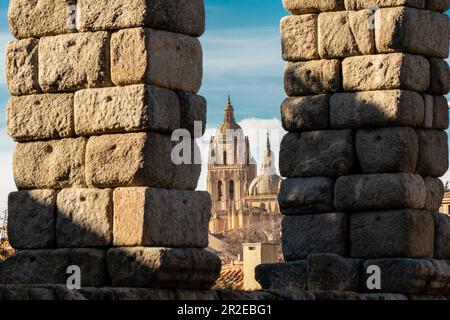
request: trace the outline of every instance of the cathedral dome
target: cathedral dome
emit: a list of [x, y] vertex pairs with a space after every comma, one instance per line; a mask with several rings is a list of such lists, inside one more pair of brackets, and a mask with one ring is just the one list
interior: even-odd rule
[[255, 178], [250, 185], [249, 189], [250, 195], [254, 196], [259, 195], [277, 195], [279, 191], [280, 186], [282, 179], [279, 175], [276, 174], [275, 164], [275, 157], [273, 152], [272, 152], [270, 143], [269, 136], [267, 136], [267, 144], [262, 163], [260, 175]]
[[229, 95], [228, 97], [227, 104], [226, 103], [225, 111], [225, 115], [224, 122], [217, 128], [216, 132], [216, 136], [221, 137], [219, 136], [224, 136], [227, 134], [227, 130], [232, 130], [236, 131], [238, 130], [242, 131], [242, 129], [236, 122], [234, 116], [234, 109], [231, 103], [231, 99]]
[[280, 185], [282, 180], [281, 177], [276, 174], [269, 175], [265, 174], [259, 176], [254, 179], [250, 185], [249, 191], [251, 196], [264, 195], [277, 195], [279, 191]]

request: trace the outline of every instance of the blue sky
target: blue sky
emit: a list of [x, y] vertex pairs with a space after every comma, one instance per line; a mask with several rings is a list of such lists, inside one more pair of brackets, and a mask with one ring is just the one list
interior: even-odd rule
[[[251, 138], [252, 152], [258, 161], [261, 153], [259, 147], [264, 145], [265, 131], [257, 133], [250, 130], [255, 128], [276, 130], [281, 128], [279, 117], [279, 107], [285, 96], [283, 89], [283, 70], [284, 64], [281, 58], [281, 50], [279, 32], [279, 21], [286, 14], [280, 0], [205, 0], [206, 7], [207, 29], [201, 39], [204, 53], [204, 77], [201, 93], [208, 99], [208, 128], [205, 142], [223, 118], [223, 111], [227, 93], [231, 95], [236, 111], [236, 117]], [[5, 133], [5, 106], [9, 95], [5, 84], [4, 59], [0, 63], [0, 207], [1, 213], [6, 207], [7, 194], [15, 188], [12, 177], [12, 155], [14, 144]], [[4, 48], [7, 42], [12, 39], [9, 33], [7, 21], [7, 11], [8, 1], [2, 0], [0, 4], [0, 53], [4, 58]], [[275, 133], [273, 137], [274, 153], [278, 153], [280, 135]], [[204, 171], [199, 184], [199, 189], [204, 189], [206, 176]], [[207, 142], [202, 146], [207, 148]]]

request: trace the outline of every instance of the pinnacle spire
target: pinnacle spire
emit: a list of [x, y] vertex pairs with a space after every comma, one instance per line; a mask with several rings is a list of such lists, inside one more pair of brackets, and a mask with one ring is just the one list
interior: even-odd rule
[[225, 109], [225, 115], [224, 122], [229, 123], [235, 123], [234, 113], [234, 109], [231, 103], [231, 97], [232, 96], [228, 95], [227, 102]]

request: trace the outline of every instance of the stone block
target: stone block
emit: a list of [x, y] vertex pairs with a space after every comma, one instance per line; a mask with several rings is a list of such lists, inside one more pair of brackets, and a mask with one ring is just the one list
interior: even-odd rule
[[431, 79], [430, 86], [428, 90], [429, 94], [440, 95], [445, 95], [449, 92], [450, 88], [450, 69], [448, 64], [446, 60], [435, 58], [429, 58], [430, 65], [430, 69]]
[[434, 96], [433, 103], [434, 101], [433, 118], [433, 128], [436, 129], [446, 130], [449, 126], [449, 105], [446, 97], [442, 96]]
[[329, 128], [329, 103], [330, 95], [315, 95], [317, 96], [294, 97], [285, 99], [281, 107], [282, 123], [284, 129], [291, 132], [298, 131], [310, 131], [323, 130]]
[[255, 275], [256, 279], [264, 290], [278, 290], [286, 292], [287, 291], [308, 291], [307, 280], [307, 265], [306, 260], [300, 260], [298, 261], [274, 264], [262, 264], [257, 266], [255, 270]]
[[363, 173], [391, 173], [404, 172], [415, 173], [419, 150], [417, 134], [413, 128], [405, 127], [391, 127], [389, 128], [367, 129], [361, 129], [356, 131], [355, 140], [355, 147], [358, 160]]
[[442, 181], [437, 178], [425, 177], [424, 180], [427, 191], [426, 199], [425, 210], [433, 211], [434, 212], [438, 212], [441, 206], [444, 195], [444, 185]]
[[16, 147], [13, 158], [13, 166], [14, 178], [16, 185], [19, 190], [28, 189], [59, 189], [75, 187], [83, 187], [86, 185], [85, 180], [85, 153], [87, 140], [84, 138], [67, 138], [67, 139], [20, 143]]
[[8, 238], [11, 245], [16, 249], [42, 249], [54, 247], [55, 243], [55, 213], [56, 191], [52, 190], [34, 190], [32, 191], [21, 191], [11, 193], [8, 198]]
[[132, 248], [118, 248], [110, 249], [107, 254], [107, 261], [108, 269], [112, 279], [112, 285], [116, 287], [139, 287], [173, 289], [210, 289], [219, 276], [221, 268], [221, 260], [214, 254], [202, 249], [191, 249], [155, 248], [134, 247]]
[[180, 127], [180, 108], [178, 98], [175, 92], [169, 90], [147, 85], [134, 85], [130, 86], [82, 90], [75, 93], [75, 130], [78, 135], [86, 136], [98, 134], [113, 133], [121, 133], [141, 131], [154, 131], [164, 133], [170, 133], [174, 130]]
[[71, 274], [67, 274], [68, 267], [72, 265], [76, 265], [80, 267], [81, 275], [81, 283], [82, 287], [100, 287], [109, 285], [108, 275], [106, 267], [105, 251], [94, 249], [57, 249], [55, 250], [25, 250], [16, 252], [13, 256], [4, 261], [0, 265], [0, 284], [17, 284], [24, 285], [47, 284], [45, 285], [57, 284], [66, 285], [68, 279]]
[[430, 279], [425, 288], [424, 292], [427, 294], [450, 294], [450, 261], [446, 260], [437, 260], [433, 259], [429, 261], [433, 264], [434, 270], [433, 274]]
[[281, 21], [282, 56], [285, 61], [316, 60], [320, 58], [318, 50], [318, 14], [304, 14], [306, 15], [290, 16], [284, 17]]
[[35, 95], [29, 95], [18, 97], [11, 97], [7, 106], [7, 122], [8, 134], [16, 141], [28, 141], [74, 137], [74, 124], [73, 109], [74, 103], [73, 94], [37, 94]]
[[422, 130], [418, 129], [416, 130], [419, 141], [419, 157], [416, 172], [422, 176], [441, 177], [448, 171], [449, 161], [448, 139], [446, 131], [434, 130]]
[[330, 121], [333, 128], [367, 128], [394, 126], [403, 126], [418, 127], [422, 125], [424, 114], [424, 102], [420, 94], [412, 91], [394, 90], [386, 90], [382, 91], [373, 91], [349, 93], [337, 93], [332, 95], [330, 99]]
[[442, 12], [447, 11], [449, 8], [450, 2], [447, 0], [427, 0], [425, 5], [426, 9]]
[[398, 174], [381, 174], [361, 175], [347, 176], [338, 178], [335, 185], [335, 208], [339, 211], [362, 211], [385, 210], [408, 209], [424, 209], [426, 198], [426, 189], [425, 184], [421, 176], [413, 174], [400, 173]]
[[292, 261], [306, 259], [310, 254], [323, 253], [334, 253], [343, 256], [348, 255], [348, 218], [346, 214], [342, 213], [330, 213], [328, 214], [322, 214], [295, 216], [288, 216], [283, 218], [282, 225], [282, 240], [284, 257], [286, 261]]
[[[448, 268], [446, 277], [444, 272], [445, 264], [449, 262], [424, 259], [377, 259], [364, 261], [364, 271], [368, 266], [373, 265], [380, 267], [382, 276], [381, 283], [381, 291], [385, 292], [411, 294], [433, 292], [445, 290], [446, 282], [448, 283]], [[363, 290], [368, 291], [366, 283], [367, 279], [370, 275], [363, 273], [364, 277], [362, 285]]]
[[343, 80], [343, 86], [345, 91], [366, 91], [381, 90], [402, 89], [423, 92], [428, 89], [430, 82], [430, 66], [428, 60], [422, 56], [402, 53], [394, 53], [390, 54], [385, 54], [351, 57], [344, 59], [342, 63]]
[[174, 0], [170, 1], [164, 0], [135, 0], [131, 1], [115, 0], [97, 0], [93, 2], [90, 0], [78, 0], [79, 9], [82, 14], [80, 15], [79, 30], [84, 31], [111, 30], [146, 26], [148, 27], [196, 36], [202, 35], [205, 28], [205, 10], [203, 0]]
[[140, 246], [153, 247], [157, 246], [176, 247], [195, 247], [204, 248], [208, 246], [208, 225], [211, 213], [211, 201], [209, 193], [203, 192], [146, 188], [119, 188], [114, 191], [114, 246]]
[[423, 95], [425, 109], [424, 110], [424, 120], [422, 126], [423, 128], [427, 129], [431, 129], [433, 128], [434, 108], [434, 101], [433, 96], [426, 94]]
[[[196, 190], [202, 170], [201, 160], [201, 152], [196, 140], [194, 139], [184, 139], [180, 142], [175, 140], [176, 134], [172, 137], [175, 141], [172, 142], [172, 157], [171, 161], [173, 173], [170, 186], [171, 185], [178, 189]], [[191, 148], [186, 144], [190, 143], [190, 147]]]
[[86, 179], [89, 186], [99, 188], [133, 187], [146, 186], [166, 188], [175, 187], [171, 184], [174, 170], [171, 158], [172, 145], [170, 140], [170, 136], [165, 136], [155, 133], [131, 133], [127, 134], [93, 136], [89, 139], [86, 149]]
[[450, 260], [450, 218], [448, 215], [440, 213], [434, 213], [433, 215], [435, 223], [435, 242], [434, 247], [435, 251], [434, 256], [437, 259], [445, 259]]
[[389, 7], [406, 6], [418, 8], [424, 8], [425, 4], [425, 0], [345, 0], [345, 6], [346, 10], [358, 10], [367, 9], [371, 7], [371, 6], [375, 7]]
[[341, 62], [338, 60], [316, 60], [312, 61], [308, 61], [289, 63], [286, 65], [284, 75], [284, 84], [285, 90], [288, 96], [298, 96], [313, 95], [336, 92], [341, 89]]
[[286, 10], [292, 14], [297, 15], [307, 13], [314, 13], [328, 11], [339, 11], [344, 10], [344, 0], [283, 0], [283, 4]]
[[377, 13], [375, 21], [376, 21], [376, 46], [379, 53], [405, 52], [446, 59], [449, 53], [448, 36], [449, 22], [448, 17], [444, 14], [427, 10], [423, 10], [406, 7], [399, 7], [395, 8], [388, 8], [382, 9]]
[[326, 131], [317, 131], [298, 133], [289, 133], [283, 138], [280, 149], [280, 171], [282, 176], [291, 178], [298, 177], [323, 176], [338, 176], [348, 174], [352, 168], [354, 155], [352, 134], [351, 130], [328, 130]]
[[325, 59], [334, 58], [341, 58], [351, 56], [369, 54], [374, 54], [376, 50], [375, 45], [375, 34], [374, 30], [369, 28], [368, 24], [370, 20], [371, 12], [367, 10], [359, 11], [347, 11], [320, 13], [318, 21], [318, 31], [319, 37], [318, 41], [320, 57]]
[[109, 32], [97, 32], [93, 33], [80, 33], [50, 37], [41, 38], [39, 44], [39, 84], [44, 92], [73, 91], [86, 88], [103, 87], [110, 85], [109, 47], [110, 37]]
[[333, 201], [334, 193], [334, 179], [323, 177], [314, 177], [310, 178], [305, 178], [285, 179], [282, 183], [279, 195], [279, 204], [281, 212], [285, 215], [295, 215], [306, 214], [325, 213], [334, 211]]
[[24, 0], [11, 0], [9, 4], [8, 18], [11, 32], [18, 39], [33, 37], [40, 37], [50, 35], [63, 34], [76, 31], [76, 26], [70, 23], [73, 19], [74, 10], [72, 9], [76, 4], [75, 0]]
[[127, 85], [145, 83], [165, 88], [196, 93], [200, 89], [203, 71], [202, 62], [203, 58], [201, 45], [198, 39], [189, 36], [163, 31], [141, 28], [119, 30], [111, 36], [111, 66], [112, 80], [115, 85]]
[[113, 217], [112, 191], [108, 189], [65, 189], [58, 193], [57, 201], [56, 222], [56, 241], [59, 248], [107, 247], [112, 245]]
[[414, 258], [433, 258], [434, 243], [434, 221], [431, 213], [427, 211], [407, 210], [399, 210], [397, 211], [387, 211], [377, 212], [355, 213], [350, 216], [350, 238], [351, 256], [357, 258], [375, 258], [379, 257]]
[[6, 73], [8, 88], [12, 95], [21, 95], [37, 93], [41, 92], [38, 79], [38, 52], [39, 40], [37, 39], [30, 38], [28, 39], [9, 42], [6, 48]]
[[[177, 92], [178, 95], [181, 113], [181, 124], [180, 128], [187, 129], [190, 133], [192, 138], [199, 138], [204, 135], [206, 129], [207, 121], [207, 102], [205, 98], [201, 96], [186, 92]], [[197, 126], [201, 125], [201, 129], [199, 126], [198, 132], [195, 132], [196, 127], [194, 126], [197, 121]]]
[[344, 258], [335, 254], [313, 254], [307, 257], [307, 268], [308, 290], [313, 291], [348, 291], [359, 292], [360, 276], [362, 264], [360, 260]]

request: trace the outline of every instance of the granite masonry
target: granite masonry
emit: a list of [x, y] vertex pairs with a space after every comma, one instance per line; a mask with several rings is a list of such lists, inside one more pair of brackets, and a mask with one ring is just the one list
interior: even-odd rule
[[[264, 289], [300, 288], [312, 291], [327, 290], [415, 295], [437, 295], [450, 296], [450, 265], [449, 216], [437, 213], [443, 197], [444, 187], [439, 179], [449, 168], [447, 130], [449, 123], [446, 95], [450, 87], [449, 67], [445, 60], [449, 54], [449, 19], [443, 12], [449, 8], [449, 1], [434, 1], [284, 0], [284, 6], [291, 15], [282, 19], [281, 24], [283, 58], [287, 63], [285, 70], [285, 90], [288, 96], [282, 107], [283, 127], [289, 132], [283, 139], [280, 153], [280, 172], [285, 177], [279, 198], [281, 211], [284, 215], [282, 238], [285, 263], [258, 266], [256, 275]], [[379, 270], [381, 285], [373, 287], [369, 285], [377, 275], [374, 266]]]
[[197, 95], [202, 82], [202, 46], [197, 38], [203, 34], [205, 26], [204, 0], [77, 0], [10, 0], [9, 19], [11, 31], [16, 39], [7, 45], [7, 70], [8, 86], [12, 95], [7, 108], [7, 132], [17, 143], [14, 155], [14, 176], [18, 191], [9, 195], [9, 239], [17, 253], [0, 264], [0, 285], [65, 285], [70, 274], [68, 266], [79, 266], [82, 287], [133, 287], [138, 288], [200, 290], [211, 288], [220, 273], [221, 263], [219, 258], [205, 249], [208, 244], [208, 225], [211, 207], [209, 193], [196, 191], [201, 164], [187, 163], [176, 165], [170, 157], [175, 143], [171, 139], [172, 132], [178, 128], [192, 132], [194, 119], [206, 123], [206, 100]]

